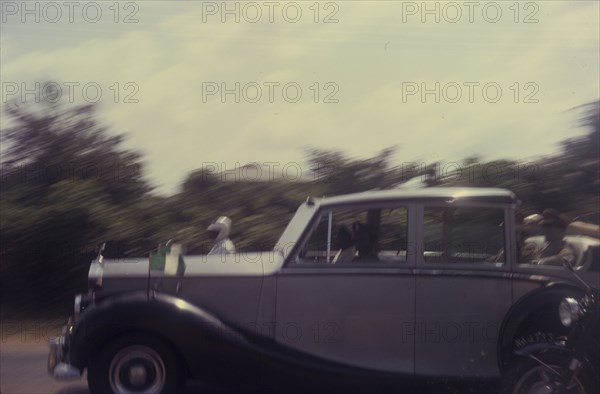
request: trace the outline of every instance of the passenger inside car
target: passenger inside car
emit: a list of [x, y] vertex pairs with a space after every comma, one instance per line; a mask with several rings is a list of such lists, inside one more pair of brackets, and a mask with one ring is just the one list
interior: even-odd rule
[[355, 222], [353, 225], [354, 239], [354, 243], [357, 251], [357, 255], [353, 261], [378, 261], [378, 248], [377, 237], [374, 231], [371, 230], [366, 224], [359, 222]]
[[326, 264], [337, 265], [350, 263], [358, 265], [365, 263], [372, 263], [395, 264], [407, 261], [407, 245], [408, 241], [407, 212], [406, 207], [398, 206], [391, 207], [357, 208], [347, 208], [323, 212], [315, 225], [298, 255], [296, 262], [302, 264]]
[[336, 242], [336, 246], [339, 250], [338, 251], [331, 262], [332, 264], [341, 263], [346, 263], [352, 261], [356, 254], [356, 249], [354, 245], [352, 230], [346, 225], [341, 225], [338, 231]]
[[[522, 214], [518, 212], [516, 216], [516, 226], [517, 252], [520, 263], [529, 263], [534, 257], [540, 247], [537, 243], [533, 241], [533, 236], [543, 235], [542, 228], [541, 230], [540, 222], [543, 218], [543, 216], [539, 214], [533, 214], [526, 217]], [[501, 253], [504, 254], [504, 248]]]
[[572, 266], [576, 261], [576, 252], [573, 247], [566, 242], [565, 238], [566, 230], [571, 220], [565, 215], [554, 209], [546, 209], [542, 214], [542, 219], [539, 223], [542, 229], [544, 236], [544, 243], [528, 256], [534, 264], [555, 265], [561, 265], [566, 262]]

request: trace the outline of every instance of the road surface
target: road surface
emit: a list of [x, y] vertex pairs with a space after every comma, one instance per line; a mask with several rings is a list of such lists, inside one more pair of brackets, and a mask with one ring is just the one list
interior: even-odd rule
[[89, 394], [85, 379], [65, 383], [56, 381], [46, 374], [46, 361], [48, 353], [48, 346], [44, 343], [2, 343], [0, 353], [0, 392], [3, 394]]

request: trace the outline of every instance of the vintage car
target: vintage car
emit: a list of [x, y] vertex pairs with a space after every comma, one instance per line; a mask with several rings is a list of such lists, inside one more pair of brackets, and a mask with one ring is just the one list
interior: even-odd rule
[[[178, 393], [188, 378], [208, 383], [258, 387], [267, 386], [297, 388], [305, 384], [323, 387], [345, 383], [354, 387], [401, 384], [420, 377], [498, 379], [510, 368], [517, 348], [537, 342], [554, 340], [565, 334], [556, 312], [563, 297], [582, 297], [582, 286], [564, 266], [523, 259], [523, 237], [515, 218], [518, 201], [510, 190], [485, 188], [429, 188], [410, 190], [380, 190], [319, 199], [309, 198], [302, 203], [271, 251], [224, 254], [173, 256], [173, 249], [163, 250], [168, 260], [162, 268], [151, 264], [151, 258], [104, 260], [101, 255], [90, 264], [88, 293], [75, 296], [75, 311], [59, 338], [52, 339], [48, 370], [56, 379], [79, 378], [85, 370], [92, 394], [119, 393]], [[574, 268], [592, 287], [600, 284], [599, 239], [576, 235], [565, 238], [576, 254]], [[543, 243], [543, 235], [530, 238], [529, 244]]]

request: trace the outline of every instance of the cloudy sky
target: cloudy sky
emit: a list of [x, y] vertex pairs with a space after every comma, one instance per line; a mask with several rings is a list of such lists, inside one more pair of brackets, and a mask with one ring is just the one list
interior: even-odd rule
[[230, 167], [251, 162], [301, 163], [308, 147], [341, 150], [354, 157], [368, 157], [389, 146], [397, 145], [396, 162], [454, 160], [476, 155], [486, 159], [505, 158], [525, 160], [557, 150], [557, 141], [586, 132], [575, 127], [577, 113], [569, 109], [599, 98], [600, 3], [596, 1], [556, 1], [438, 2], [368, 1], [226, 2], [172, 1], [75, 2], [72, 6], [59, 2], [19, 2], [2, 0], [1, 48], [2, 104], [11, 99], [34, 99], [35, 81], [54, 81], [63, 86], [63, 98], [75, 101], [98, 101], [101, 119], [117, 131], [129, 134], [128, 145], [144, 152], [148, 174], [162, 193], [174, 192], [189, 171], [215, 161]]

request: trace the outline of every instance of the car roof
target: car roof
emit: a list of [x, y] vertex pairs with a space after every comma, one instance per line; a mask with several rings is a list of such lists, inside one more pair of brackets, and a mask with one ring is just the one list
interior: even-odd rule
[[372, 190], [368, 191], [337, 196], [327, 197], [315, 200], [314, 203], [324, 207], [332, 205], [340, 205], [364, 202], [407, 201], [420, 201], [445, 203], [451, 200], [488, 203], [508, 204], [512, 204], [516, 203], [516, 196], [509, 190], [498, 188], [436, 187], [429, 187], [431, 188], [408, 189]]

